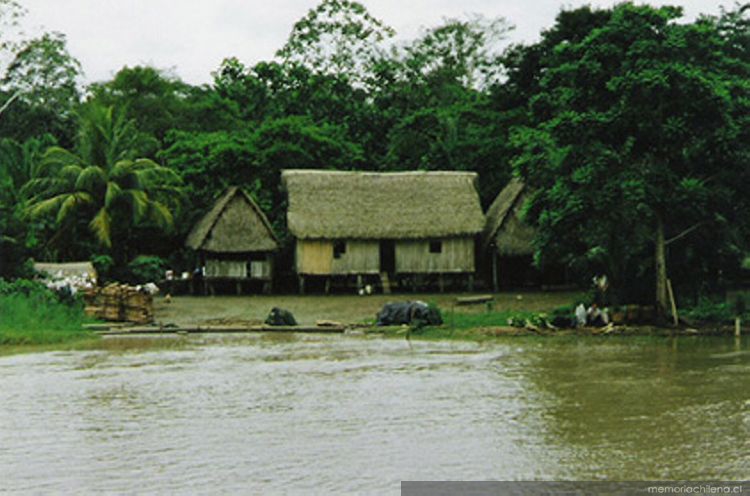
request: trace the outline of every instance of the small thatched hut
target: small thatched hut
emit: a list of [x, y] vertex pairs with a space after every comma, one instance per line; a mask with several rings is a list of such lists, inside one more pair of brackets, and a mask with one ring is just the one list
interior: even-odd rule
[[482, 235], [483, 251], [491, 260], [492, 281], [496, 292], [501, 285], [517, 285], [527, 279], [534, 250], [532, 243], [535, 235], [535, 229], [524, 223], [521, 217], [521, 211], [528, 196], [528, 192], [523, 182], [517, 179], [512, 179], [508, 184], [498, 195], [488, 210], [486, 218], [486, 224]]
[[433, 274], [438, 276], [441, 286], [443, 274], [466, 274], [471, 282], [475, 268], [475, 240], [483, 228], [484, 220], [476, 187], [477, 174], [465, 172], [415, 172], [383, 173], [305, 170], [285, 170], [282, 174], [282, 183], [289, 196], [288, 228], [296, 240], [296, 270], [303, 290], [305, 276], [339, 276], [377, 274], [387, 292], [392, 277], [402, 275]]
[[203, 277], [208, 289], [213, 293], [215, 282], [234, 282], [238, 293], [240, 293], [243, 281], [262, 281], [264, 291], [270, 291], [273, 272], [273, 253], [279, 249], [278, 240], [266, 216], [250, 196], [238, 187], [230, 187], [217, 201], [214, 205], [195, 225], [186, 239], [186, 246], [198, 252], [204, 269]]

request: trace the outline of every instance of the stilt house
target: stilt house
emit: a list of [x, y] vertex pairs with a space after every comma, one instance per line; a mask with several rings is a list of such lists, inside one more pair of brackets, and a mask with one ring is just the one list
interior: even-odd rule
[[204, 271], [203, 278], [207, 289], [213, 293], [217, 284], [234, 284], [239, 295], [242, 289], [243, 282], [255, 281], [263, 283], [263, 291], [270, 291], [273, 272], [273, 254], [279, 249], [279, 243], [266, 216], [250, 196], [238, 187], [230, 187], [195, 225], [186, 239], [186, 245], [199, 253]]
[[498, 195], [489, 208], [486, 217], [486, 223], [482, 238], [483, 246], [483, 251], [490, 260], [493, 287], [497, 291], [500, 286], [516, 286], [525, 284], [533, 271], [531, 266], [534, 249], [532, 244], [535, 234], [535, 229], [522, 221], [521, 212], [528, 194], [523, 182], [517, 179], [512, 179], [508, 184]]
[[385, 292], [390, 289], [390, 281], [401, 276], [436, 275], [442, 285], [443, 275], [465, 275], [470, 285], [475, 271], [475, 243], [484, 226], [484, 219], [476, 187], [477, 174], [467, 172], [416, 172], [382, 173], [306, 170], [284, 170], [281, 182], [288, 193], [289, 203], [287, 222], [289, 230], [296, 240], [295, 263], [302, 292], [306, 276], [327, 276], [327, 283], [332, 276], [355, 276], [374, 275], [379, 277]]

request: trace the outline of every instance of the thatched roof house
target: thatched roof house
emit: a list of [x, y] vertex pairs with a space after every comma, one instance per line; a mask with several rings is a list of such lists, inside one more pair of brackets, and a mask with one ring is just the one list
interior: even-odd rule
[[418, 239], [472, 235], [482, 232], [484, 220], [476, 188], [477, 174], [468, 172], [413, 172], [379, 173], [309, 170], [285, 170], [282, 174], [282, 182], [289, 196], [288, 228], [297, 239]]
[[493, 286], [496, 291], [503, 287], [513, 287], [538, 283], [539, 275], [532, 265], [532, 256], [534, 252], [533, 241], [536, 233], [534, 228], [526, 224], [521, 218], [522, 210], [529, 193], [527, 188], [523, 182], [517, 179], [512, 179], [498, 195], [488, 210], [487, 215], [487, 221], [482, 236], [483, 252], [489, 260], [488, 267], [491, 271], [491, 278]]
[[266, 216], [250, 196], [238, 187], [229, 187], [212, 207], [195, 225], [186, 239], [186, 246], [200, 252], [205, 271], [206, 278], [225, 279], [261, 279], [270, 280], [271, 276], [272, 260], [271, 253], [279, 249], [278, 240]]
[[532, 255], [534, 251], [532, 243], [535, 235], [535, 229], [522, 221], [521, 216], [521, 211], [528, 194], [527, 190], [523, 182], [514, 178], [508, 184], [498, 195], [488, 210], [486, 219], [486, 223], [483, 233], [483, 246], [485, 250], [492, 247], [500, 256], [511, 256]]
[[216, 253], [238, 253], [272, 251], [278, 250], [278, 241], [266, 216], [250, 196], [238, 187], [229, 187], [213, 206], [195, 225], [186, 239], [186, 246], [195, 250]]
[[289, 198], [287, 221], [290, 232], [296, 239], [296, 266], [298, 274], [327, 275], [368, 274], [413, 274], [474, 273], [474, 240], [483, 229], [484, 221], [476, 186], [477, 174], [468, 172], [413, 172], [383, 173], [307, 170], [284, 170], [281, 180]]

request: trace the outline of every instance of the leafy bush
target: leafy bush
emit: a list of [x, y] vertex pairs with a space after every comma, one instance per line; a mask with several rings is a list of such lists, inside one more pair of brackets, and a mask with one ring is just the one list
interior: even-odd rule
[[700, 299], [696, 305], [685, 312], [685, 316], [690, 319], [702, 322], [726, 322], [731, 321], [734, 317], [731, 304], [724, 302], [716, 302], [704, 297]]
[[114, 261], [112, 257], [108, 255], [96, 255], [91, 258], [91, 261], [97, 273], [98, 278], [100, 283], [101, 283], [110, 279], [112, 275], [112, 270], [114, 266]]
[[141, 284], [149, 282], [156, 282], [163, 279], [165, 271], [168, 266], [165, 260], [157, 256], [138, 256], [129, 263], [127, 267], [128, 271], [128, 281], [135, 284]]
[[59, 302], [59, 299], [55, 292], [49, 289], [42, 282], [26, 279], [17, 279], [10, 282], [0, 278], [0, 296], [22, 296], [32, 300], [50, 302]]

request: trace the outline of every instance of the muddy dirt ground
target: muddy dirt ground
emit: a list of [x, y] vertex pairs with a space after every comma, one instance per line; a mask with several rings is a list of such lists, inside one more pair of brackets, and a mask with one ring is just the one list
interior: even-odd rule
[[[454, 309], [461, 312], [486, 312], [486, 305], [456, 306], [456, 297], [471, 296], [467, 293], [423, 294], [401, 294], [360, 296], [352, 295], [272, 295], [195, 297], [191, 296], [175, 296], [169, 304], [161, 297], [156, 297], [154, 304], [156, 323], [181, 325], [198, 324], [261, 323], [272, 308], [279, 307], [292, 311], [299, 324], [310, 325], [319, 320], [331, 320], [343, 323], [357, 323], [374, 321], [376, 313], [387, 302], [418, 300], [436, 304], [444, 311]], [[581, 295], [575, 292], [527, 292], [523, 293], [494, 293], [494, 310], [506, 310], [547, 311], [559, 306], [574, 303]]]

